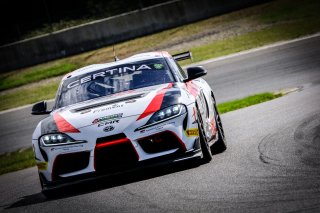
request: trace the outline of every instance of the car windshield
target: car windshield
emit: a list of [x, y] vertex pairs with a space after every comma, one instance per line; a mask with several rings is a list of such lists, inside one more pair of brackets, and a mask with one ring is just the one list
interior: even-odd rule
[[153, 60], [148, 60], [129, 63], [98, 70], [78, 76], [69, 78], [64, 81], [60, 88], [58, 98], [56, 105], [56, 108], [60, 108], [66, 106], [84, 101], [125, 91], [135, 89], [166, 83], [173, 82], [174, 80], [165, 60], [163, 59], [151, 59]]

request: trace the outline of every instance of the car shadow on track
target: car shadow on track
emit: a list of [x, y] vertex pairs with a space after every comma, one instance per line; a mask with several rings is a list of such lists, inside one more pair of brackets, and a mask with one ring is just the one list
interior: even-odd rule
[[75, 184], [70, 186], [64, 187], [56, 191], [55, 195], [49, 199], [44, 196], [41, 192], [23, 197], [18, 201], [8, 205], [5, 209], [9, 209], [26, 206], [37, 204], [54, 200], [57, 200], [69, 197], [90, 193], [111, 188], [132, 183], [154, 178], [190, 169], [192, 169], [201, 165], [199, 161], [192, 161], [187, 161], [179, 162], [171, 165], [161, 166], [130, 172], [125, 173], [120, 175], [116, 175], [107, 177], [102, 177], [97, 179]]

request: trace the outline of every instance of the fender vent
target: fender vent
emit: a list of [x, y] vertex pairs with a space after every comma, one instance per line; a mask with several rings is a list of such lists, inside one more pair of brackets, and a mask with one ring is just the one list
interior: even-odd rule
[[165, 131], [165, 132], [158, 133], [144, 138], [139, 139], [138, 142], [139, 144], [145, 152], [150, 153], [156, 153], [166, 151], [173, 149], [180, 149], [185, 151], [186, 149], [184, 144], [174, 133], [169, 131]]

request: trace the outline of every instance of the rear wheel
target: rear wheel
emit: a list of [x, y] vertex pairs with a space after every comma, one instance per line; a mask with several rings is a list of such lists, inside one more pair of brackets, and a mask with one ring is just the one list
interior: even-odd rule
[[212, 155], [211, 150], [210, 148], [207, 140], [205, 134], [202, 120], [200, 115], [198, 111], [198, 124], [199, 134], [200, 144], [203, 156], [202, 161], [203, 163], [207, 163], [211, 161], [212, 159]]

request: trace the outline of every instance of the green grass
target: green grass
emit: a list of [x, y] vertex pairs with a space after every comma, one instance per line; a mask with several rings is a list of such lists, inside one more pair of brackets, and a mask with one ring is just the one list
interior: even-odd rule
[[27, 148], [29, 149], [2, 154], [0, 156], [0, 175], [3, 174], [31, 167], [35, 166], [35, 160], [32, 148]]
[[282, 96], [282, 94], [281, 93], [277, 94], [269, 93], [263, 93], [259, 94], [253, 95], [245, 98], [232, 101], [219, 104], [218, 105], [218, 110], [221, 114], [225, 113], [239, 109], [247, 107], [253, 105], [268, 101]]
[[[17, 151], [0, 155], [0, 175], [2, 174], [19, 170], [35, 166], [35, 162], [33, 152], [31, 148], [21, 151]], [[281, 94], [265, 93], [261, 93], [241, 99], [223, 103], [218, 105], [218, 109], [221, 114], [239, 109], [264, 102], [283, 96]]]
[[69, 72], [79, 67], [75, 64], [69, 63], [65, 63], [61, 64], [55, 65], [51, 67], [40, 68], [36, 69], [32, 69], [20, 72], [15, 72], [5, 73], [0, 76], [0, 91], [16, 87], [30, 83], [36, 82], [40, 80], [46, 79], [52, 77], [59, 76]]
[[55, 97], [55, 94], [58, 88], [58, 82], [52, 82], [45, 85], [42, 85], [38, 87], [35, 87], [18, 90], [9, 93], [1, 94], [0, 95], [0, 100], [6, 100], [0, 102], [0, 111], [20, 106], [26, 105], [32, 103], [38, 102], [39, 101], [51, 99]]

